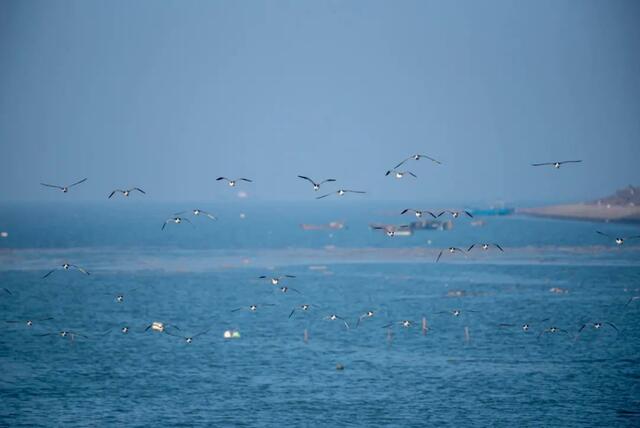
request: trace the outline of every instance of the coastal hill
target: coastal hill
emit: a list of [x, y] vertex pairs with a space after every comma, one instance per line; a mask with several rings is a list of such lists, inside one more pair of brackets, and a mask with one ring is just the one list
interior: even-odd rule
[[515, 211], [520, 214], [544, 217], [559, 218], [594, 221], [615, 222], [640, 222], [640, 187], [634, 186], [629, 186], [615, 192], [615, 194], [592, 201], [569, 204], [530, 208], [522, 208]]

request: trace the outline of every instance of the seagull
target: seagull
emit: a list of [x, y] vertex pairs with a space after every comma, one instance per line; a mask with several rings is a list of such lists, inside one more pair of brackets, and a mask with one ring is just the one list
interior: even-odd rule
[[390, 225], [386, 225], [384, 226], [371, 226], [372, 229], [377, 230], [383, 230], [386, 234], [386, 235], [390, 237], [394, 237], [396, 232], [401, 229], [406, 229], [410, 227], [409, 225], [402, 225], [398, 226]]
[[619, 246], [623, 245], [626, 239], [627, 240], [636, 239], [640, 238], [640, 235], [636, 235], [627, 237], [614, 237], [608, 234], [604, 233], [600, 231], [596, 231], [596, 233], [615, 240], [616, 244]]
[[[463, 312], [459, 309], [455, 309], [448, 311], [444, 311], [438, 312], [435, 314], [449, 314], [455, 317], [459, 317]], [[474, 313], [479, 311], [468, 310], [463, 311], [466, 312], [470, 312]]]
[[354, 193], [363, 194], [367, 193], [364, 191], [350, 190], [344, 189], [340, 189], [335, 192], [329, 193], [315, 198], [317, 199], [321, 199], [331, 195], [336, 194], [339, 196], [343, 196], [347, 193]]
[[160, 322], [154, 321], [144, 329], [145, 332], [149, 330], [149, 329], [162, 333], [166, 332], [166, 331], [169, 327], [174, 328], [178, 330], [180, 330], [178, 327], [172, 324], [166, 324], [162, 322]]
[[611, 327], [615, 330], [617, 335], [619, 332], [619, 330], [613, 323], [609, 322], [601, 322], [595, 321], [597, 322], [592, 322], [583, 324], [579, 330], [577, 337], [576, 335], [576, 340], [582, 331], [587, 327], [591, 327], [595, 330], [599, 330], [605, 326], [606, 325], [610, 326]]
[[389, 176], [392, 172], [397, 180], [402, 178], [407, 174], [415, 178], [417, 178], [417, 177], [413, 172], [409, 171], [402, 171], [392, 170], [388, 170], [385, 174], [385, 176]]
[[299, 290], [289, 287], [283, 286], [281, 287], [279, 287], [279, 289], [282, 293], [286, 293], [290, 290], [295, 292], [299, 294], [301, 294]]
[[14, 294], [7, 288], [3, 287], [2, 290], [11, 296]]
[[382, 327], [383, 328], [388, 328], [394, 325], [394, 324], [398, 324], [402, 326], [404, 328], [410, 328], [413, 324], [413, 322], [409, 320], [401, 320], [403, 321], [393, 322]]
[[539, 339], [543, 334], [548, 333], [554, 334], [557, 333], [562, 333], [567, 334], [569, 333], [565, 330], [554, 326], [552, 326], [540, 332], [540, 333], [538, 336]]
[[88, 337], [84, 335], [79, 333], [66, 330], [63, 330], [59, 332], [53, 332], [49, 333], [39, 334], [36, 336], [46, 336], [57, 335], [63, 338], [69, 337], [72, 341], [74, 340], [76, 336], [81, 337], [87, 338]]
[[147, 193], [141, 189], [137, 187], [132, 188], [124, 190], [120, 189], [116, 189], [112, 191], [108, 198], [112, 198], [116, 193], [121, 193], [121, 194], [126, 197], [130, 197], [129, 196], [133, 190], [137, 191], [143, 194]]
[[255, 304], [252, 304], [247, 307], [242, 307], [234, 309], [230, 312], [234, 312], [239, 311], [243, 309], [245, 309], [251, 312], [255, 312], [257, 311], [259, 306], [276, 306], [273, 304], [263, 304], [259, 305]]
[[282, 275], [277, 277], [273, 277], [269, 278], [265, 275], [262, 275], [257, 278], [262, 279], [269, 279], [272, 285], [278, 285], [281, 280], [285, 278], [296, 278], [296, 276], [292, 275]]
[[410, 160], [414, 160], [418, 161], [422, 158], [428, 159], [437, 164], [441, 164], [443, 163], [433, 158], [426, 155], [419, 154], [415, 154], [407, 158], [394, 167], [395, 170], [406, 162]]
[[337, 180], [330, 178], [331, 179], [326, 179], [317, 183], [309, 177], [298, 175], [298, 179], [299, 178], [309, 181], [313, 186], [314, 191], [318, 191], [319, 190], [321, 185], [327, 182], [334, 182]]
[[[120, 333], [123, 334], [128, 334], [130, 330], [130, 327], [129, 327], [125, 325], [125, 326], [119, 328]], [[101, 335], [104, 336], [112, 332], [114, 330], [110, 329], [102, 333]]]
[[208, 333], [209, 331], [210, 330], [206, 330], [204, 331], [192, 336], [188, 336], [176, 335], [169, 332], [166, 333], [170, 335], [173, 336], [183, 338], [187, 344], [191, 344], [194, 338]]
[[334, 321], [339, 320], [343, 322], [347, 330], [348, 329], [350, 328], [348, 323], [347, 322], [347, 321], [340, 317], [335, 314], [332, 314], [325, 317], [323, 318], [326, 320]]
[[193, 223], [188, 219], [183, 217], [175, 216], [166, 220], [163, 225], [161, 229], [162, 230], [164, 230], [167, 224], [170, 223], [179, 224], [185, 221], [192, 225], [193, 227]]
[[374, 311], [369, 310], [367, 311], [361, 315], [359, 317], [356, 324], [356, 328], [357, 328], [362, 320], [370, 318], [374, 316], [375, 315]]
[[473, 218], [473, 216], [470, 212], [465, 210], [461, 211], [458, 211], [446, 210], [441, 212], [436, 216], [439, 217], [443, 215], [443, 214], [448, 213], [455, 219], [456, 219], [463, 213], [467, 215], [468, 217]]
[[531, 166], [552, 166], [557, 169], [559, 169], [561, 165], [569, 163], [580, 163], [583, 161], [581, 160], [571, 160], [567, 161], [561, 161], [553, 162], [539, 163], [531, 164]]
[[306, 304], [302, 304], [297, 307], [293, 308], [290, 314], [289, 313], [289, 318], [291, 318], [297, 310], [300, 311], [306, 312], [310, 310], [313, 307], [317, 307], [317, 305]]
[[86, 275], [90, 275], [90, 273], [84, 269], [76, 265], [71, 264], [67, 263], [62, 263], [61, 268], [55, 269], [54, 269], [50, 271], [42, 277], [42, 280], [46, 278], [56, 271], [61, 269], [64, 270], [68, 270], [72, 268], [77, 270], [81, 272]]
[[52, 184], [40, 183], [43, 186], [60, 189], [63, 193], [67, 193], [71, 187], [75, 186], [84, 182], [88, 179], [86, 178], [83, 179], [70, 185], [65, 186], [53, 185]]
[[218, 181], [225, 180], [227, 181], [229, 186], [231, 187], [235, 187], [238, 181], [252, 182], [252, 180], [245, 178], [230, 179], [225, 177], [219, 177], [215, 180]]
[[402, 216], [408, 212], [414, 212], [415, 216], [418, 218], [422, 218], [423, 214], [428, 214], [434, 218], [438, 217], [433, 213], [430, 211], [426, 211], [413, 209], [407, 208], [409, 209], [404, 209], [401, 213]]
[[494, 243], [482, 243], [480, 244], [472, 244], [467, 250], [467, 252], [471, 251], [474, 247], [480, 248], [485, 251], [486, 251], [492, 246], [496, 247], [498, 249], [502, 252], [504, 252], [503, 248], [498, 244]]
[[[207, 217], [211, 219], [212, 220], [217, 220], [217, 217], [216, 217], [212, 214], [203, 210], [197, 208], [190, 211], [194, 216], [198, 216], [202, 215]], [[174, 216], [179, 216], [184, 214], [188, 212], [187, 211], [183, 211], [178, 213], [174, 214]]]
[[457, 247], [449, 247], [448, 249], [440, 251], [436, 260], [436, 264], [438, 262], [445, 251], [447, 251], [451, 254], [458, 252], [466, 256], [464, 253], [464, 250], [461, 249]]
[[[522, 324], [521, 323], [520, 327], [522, 331], [526, 333], [527, 331], [528, 333], [531, 328], [531, 324], [530, 322], [526, 322]], [[501, 327], [513, 327], [517, 326], [514, 324], [502, 323], [498, 325]], [[545, 322], [549, 320], [548, 318], [539, 321], [540, 323]]]
[[9, 323], [18, 323], [22, 324], [23, 323], [28, 327], [32, 327], [34, 322], [53, 320], [55, 318], [49, 317], [45, 318], [38, 319], [18, 320], [8, 320], [4, 322]]

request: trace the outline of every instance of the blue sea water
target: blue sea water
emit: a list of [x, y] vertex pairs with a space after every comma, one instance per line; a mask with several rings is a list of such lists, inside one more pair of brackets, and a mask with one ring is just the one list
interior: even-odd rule
[[[620, 248], [594, 231], [601, 230], [619, 236], [637, 235], [639, 226], [536, 219], [516, 216], [484, 218], [486, 225], [474, 227], [468, 219], [456, 219], [453, 230], [416, 232], [413, 236], [390, 238], [367, 227], [372, 222], [403, 224], [412, 218], [399, 216], [398, 204], [358, 204], [330, 201], [326, 204], [144, 204], [130, 199], [107, 204], [1, 204], [0, 229], [10, 235], [0, 239], [0, 286], [11, 291], [0, 294], [0, 393], [0, 426], [17, 426], [559, 426], [636, 426], [640, 425], [640, 298], [626, 305], [631, 297], [640, 295], [640, 242], [630, 241]], [[218, 221], [190, 217], [194, 224], [160, 226], [171, 213], [197, 207], [216, 213]], [[439, 249], [454, 246], [467, 247], [473, 242], [497, 242], [506, 250], [444, 256], [435, 264]], [[174, 334], [188, 336], [207, 331], [188, 344], [182, 338], [143, 330], [154, 320], [175, 325]], [[282, 292], [257, 276], [296, 275], [282, 283], [298, 291]], [[85, 267], [92, 275], [60, 270], [43, 280], [42, 275], [66, 261]], [[340, 230], [303, 230], [299, 224], [325, 224], [339, 219], [346, 227]], [[49, 334], [67, 329], [82, 334], [73, 340]], [[288, 314], [303, 302], [313, 305], [309, 313]], [[48, 318], [31, 326], [3, 321]], [[240, 330], [241, 339], [224, 340], [223, 331]], [[600, 331], [588, 326], [577, 336], [583, 323], [606, 322]], [[358, 317], [369, 309], [376, 313], [355, 327]], [[333, 312], [351, 325], [323, 319]], [[232, 309], [264, 303], [256, 312]], [[567, 332], [539, 334], [553, 325]], [[396, 321], [412, 320], [415, 326], [405, 329]], [[425, 317], [429, 329], [424, 335], [420, 325]], [[529, 333], [519, 329], [522, 323], [532, 324]], [[118, 331], [125, 325], [132, 329], [126, 336]], [[121, 304], [115, 300], [116, 293], [126, 296]], [[461, 309], [458, 318], [446, 311]]]

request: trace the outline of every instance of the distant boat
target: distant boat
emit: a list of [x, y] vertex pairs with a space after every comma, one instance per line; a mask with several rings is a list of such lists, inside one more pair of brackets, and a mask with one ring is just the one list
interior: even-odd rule
[[340, 230], [346, 227], [344, 222], [334, 221], [327, 224], [316, 225], [312, 224], [301, 224], [300, 227], [304, 230]]

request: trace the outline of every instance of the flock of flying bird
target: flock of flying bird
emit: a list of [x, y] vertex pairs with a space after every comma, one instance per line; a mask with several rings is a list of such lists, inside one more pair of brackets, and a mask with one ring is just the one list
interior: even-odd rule
[[[206, 334], [208, 330], [189, 336], [182, 335], [177, 325], [155, 321], [145, 326], [144, 331], [150, 330], [182, 338], [187, 343], [192, 343], [194, 338]], [[435, 219], [448, 214], [455, 220], [461, 216], [474, 217], [469, 211], [446, 210], [438, 212], [408, 208], [401, 211], [400, 215], [411, 214], [418, 218], [428, 215]], [[412, 160], [417, 161], [424, 158], [438, 165], [443, 163], [427, 155], [415, 154], [398, 163], [393, 169], [387, 171], [385, 175], [400, 179], [406, 176], [417, 177], [412, 171], [397, 169]], [[466, 249], [451, 247], [440, 251], [435, 261], [438, 262], [444, 254], [465, 254], [475, 249], [488, 250], [492, 248], [504, 252], [503, 246], [496, 243], [474, 243]], [[162, 231], [168, 224], [193, 223], [183, 215], [189, 213], [196, 217], [201, 216], [213, 220], [217, 219], [214, 214], [198, 209], [176, 213], [168, 218], [162, 225]], [[281, 284], [296, 277], [288, 274], [274, 277], [263, 275], [258, 279], [267, 281], [283, 293], [293, 292], [302, 295], [299, 290]], [[608, 327], [618, 332], [618, 327], [610, 321], [597, 321], [582, 323], [575, 338], [587, 328], [598, 330]], [[47, 272], [42, 278], [46, 279], [56, 272], [74, 270], [86, 275], [90, 275], [89, 271], [77, 265], [65, 262], [60, 266]], [[319, 305], [304, 303], [293, 308], [289, 315], [290, 319], [298, 313], [305, 313], [316, 308], [323, 309]], [[84, 334], [68, 330], [42, 333], [41, 336], [57, 335], [64, 338], [88, 337]], [[309, 182], [315, 191], [319, 191], [323, 184], [337, 182], [332, 178], [316, 181], [306, 176], [300, 175], [298, 177]], [[134, 192], [146, 194], [140, 187], [134, 187], [127, 189], [115, 189], [107, 197], [111, 198], [118, 193], [127, 198]], [[347, 319], [334, 313], [330, 313], [322, 318], [326, 320], [339, 322], [347, 329], [353, 328]], [[415, 321], [404, 319], [384, 324], [383, 328], [390, 328], [396, 325], [406, 329], [415, 326]], [[35, 323], [52, 320], [51, 316], [37, 319], [17, 320], [7, 320], [6, 323], [21, 323], [31, 328]], [[397, 230], [410, 227], [407, 225], [400, 226], [372, 226], [373, 229], [382, 230], [390, 237], [394, 236]], [[567, 330], [552, 325], [540, 330], [538, 336], [557, 333], [570, 334]], [[252, 183], [251, 179], [218, 177], [216, 181], [226, 181], [229, 187], [235, 187], [241, 182]], [[343, 196], [348, 193], [362, 194], [366, 191], [341, 189], [316, 197], [322, 199], [332, 195]], [[613, 240], [619, 246], [627, 240], [640, 238], [640, 235], [625, 237], [615, 237], [597, 230], [598, 234]], [[41, 183], [43, 186], [59, 189], [65, 194], [72, 188], [85, 182], [86, 178], [72, 184], [63, 186]], [[375, 316], [377, 311], [368, 310], [356, 317], [355, 328], [359, 327], [362, 322]], [[580, 160], [539, 163], [531, 166], [550, 166], [557, 169], [565, 164], [580, 163]], [[232, 312], [244, 311], [255, 312], [261, 307], [275, 305], [266, 303], [234, 308]], [[520, 325], [503, 323], [500, 327], [517, 327], [525, 333], [531, 331], [533, 323], [525, 322]], [[448, 314], [454, 317], [459, 317], [464, 313], [459, 309], [435, 313], [438, 314]], [[125, 325], [118, 329], [123, 334], [129, 333], [131, 328]], [[121, 304], [124, 300], [124, 294], [117, 294], [114, 299]], [[639, 299], [640, 296], [633, 296], [628, 300], [626, 306]], [[423, 317], [423, 333], [427, 330], [426, 321]], [[98, 335], [110, 334], [111, 329]], [[2, 288], [6, 293], [13, 294], [6, 288]], [[538, 322], [543, 323], [550, 320], [544, 319]], [[475, 312], [466, 309], [464, 312]]]

